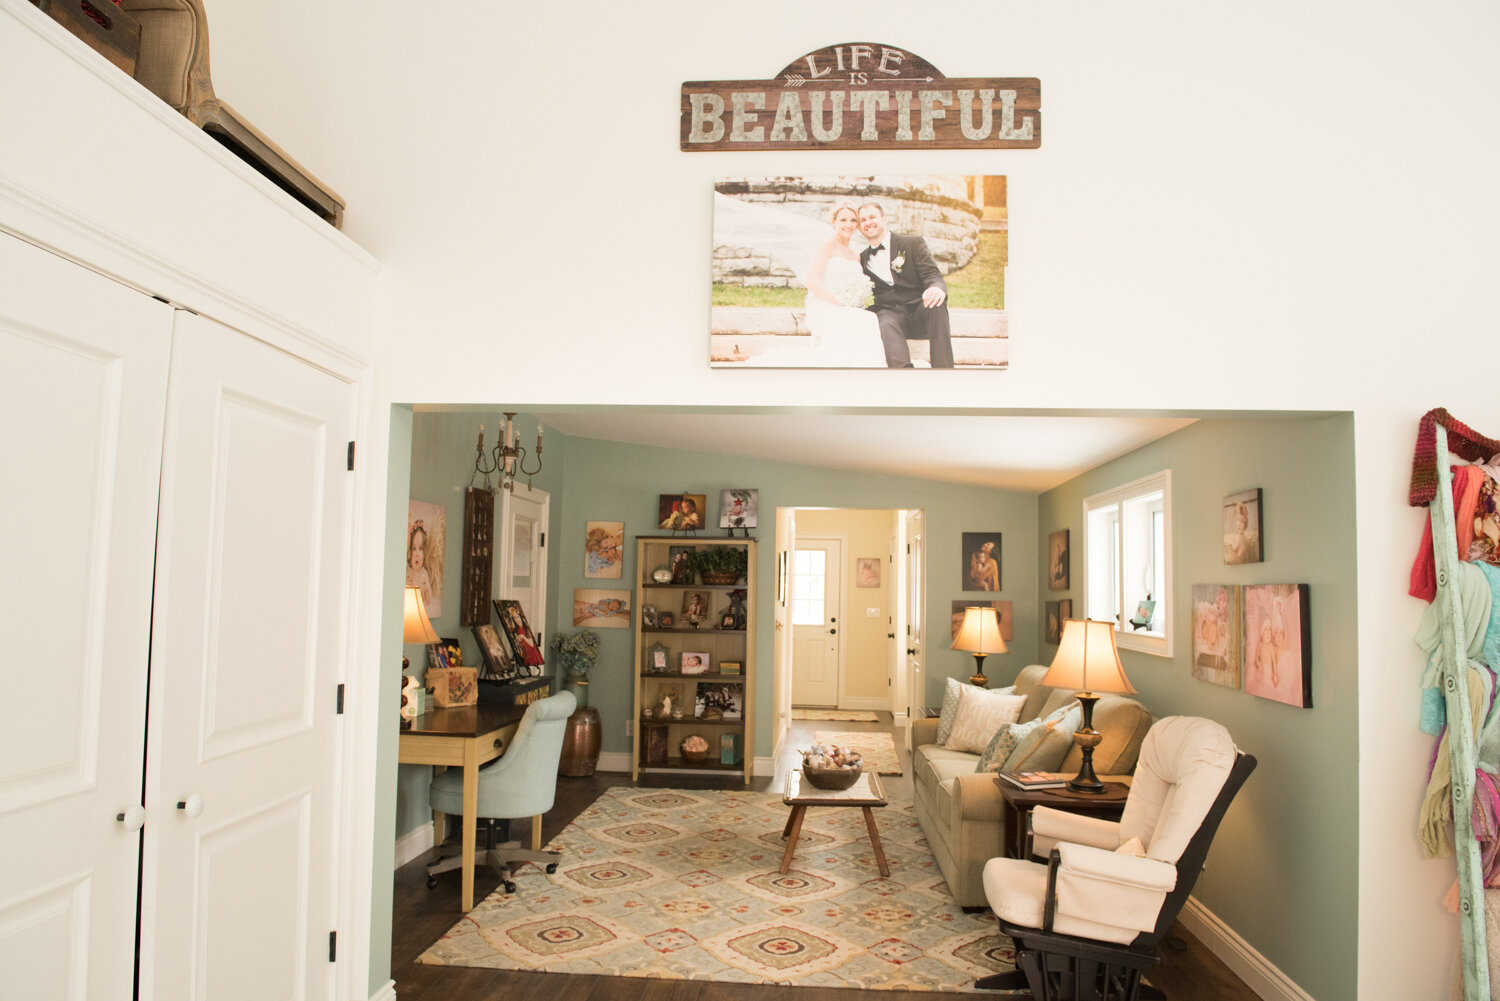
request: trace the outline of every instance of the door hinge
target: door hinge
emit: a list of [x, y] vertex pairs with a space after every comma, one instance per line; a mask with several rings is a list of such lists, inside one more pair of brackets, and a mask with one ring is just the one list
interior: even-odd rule
[[540, 539], [539, 548], [545, 548], [546, 544], [546, 533], [542, 532], [540, 535]]
[[347, 446], [347, 471], [354, 471], [355, 453], [355, 442], [351, 440]]
[[329, 945], [328, 962], [336, 962], [336, 931], [330, 931], [329, 936]]
[[336, 714], [340, 715], [344, 714], [344, 707], [345, 685], [341, 683], [337, 686], [336, 703]]

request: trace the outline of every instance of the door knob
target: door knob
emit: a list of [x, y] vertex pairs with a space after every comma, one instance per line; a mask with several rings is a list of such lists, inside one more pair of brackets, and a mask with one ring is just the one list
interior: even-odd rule
[[116, 821], [122, 823], [128, 832], [137, 832], [143, 828], [146, 817], [145, 809], [139, 805], [133, 805], [123, 812], [116, 815]]
[[203, 802], [201, 798], [198, 794], [194, 793], [189, 795], [186, 799], [177, 802], [176, 808], [190, 818], [195, 818], [202, 814], [203, 808]]

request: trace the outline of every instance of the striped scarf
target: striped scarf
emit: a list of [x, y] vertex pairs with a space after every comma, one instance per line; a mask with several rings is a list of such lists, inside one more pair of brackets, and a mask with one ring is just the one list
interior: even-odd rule
[[1472, 462], [1488, 459], [1500, 453], [1500, 441], [1480, 435], [1469, 427], [1451, 416], [1444, 407], [1429, 410], [1420, 420], [1416, 444], [1413, 457], [1409, 499], [1410, 506], [1425, 506], [1435, 497], [1439, 480], [1439, 458], [1436, 453], [1435, 425], [1441, 424], [1448, 431], [1448, 450], [1464, 459]]

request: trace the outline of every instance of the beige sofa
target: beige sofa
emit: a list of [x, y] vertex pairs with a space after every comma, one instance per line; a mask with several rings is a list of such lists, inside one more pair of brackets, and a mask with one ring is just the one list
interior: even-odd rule
[[[981, 876], [986, 860], [1001, 855], [1004, 841], [1002, 801], [994, 773], [976, 773], [978, 754], [950, 750], [935, 744], [938, 718], [914, 720], [911, 727], [915, 814], [960, 907], [987, 907]], [[1123, 696], [1102, 695], [1094, 708], [1093, 725], [1103, 736], [1092, 757], [1097, 775], [1105, 781], [1129, 780], [1153, 717], [1140, 702]], [[1019, 672], [1015, 693], [1028, 696], [1019, 718], [1023, 721], [1045, 716], [1074, 698], [1074, 691], [1042, 687], [1039, 682], [1047, 667], [1033, 664]], [[1075, 772], [1081, 764], [1081, 748], [1073, 745], [1058, 770]]]

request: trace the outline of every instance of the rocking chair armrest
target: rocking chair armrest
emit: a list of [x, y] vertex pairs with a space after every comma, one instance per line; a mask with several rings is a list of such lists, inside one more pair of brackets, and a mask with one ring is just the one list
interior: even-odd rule
[[1037, 806], [1030, 812], [1031, 830], [1036, 837], [1049, 839], [1053, 842], [1065, 842], [1086, 845], [1111, 851], [1120, 844], [1119, 822], [1063, 811], [1043, 806]]
[[1061, 861], [1061, 868], [1069, 875], [1110, 882], [1121, 886], [1163, 893], [1170, 892], [1178, 882], [1176, 865], [1151, 858], [1120, 854], [1091, 846], [1068, 843], [1061, 843], [1057, 848]]

